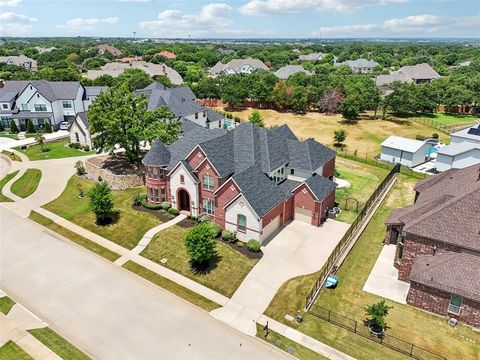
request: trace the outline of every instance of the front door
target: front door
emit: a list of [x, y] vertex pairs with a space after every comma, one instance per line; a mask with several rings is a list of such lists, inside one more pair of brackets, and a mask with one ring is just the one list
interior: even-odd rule
[[187, 191], [180, 189], [178, 194], [179, 198], [179, 211], [186, 211], [190, 212], [190, 197]]

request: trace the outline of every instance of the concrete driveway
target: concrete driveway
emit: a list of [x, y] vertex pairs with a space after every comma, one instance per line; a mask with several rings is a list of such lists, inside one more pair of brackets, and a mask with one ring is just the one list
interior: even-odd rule
[[324, 264], [332, 251], [346, 232], [349, 224], [330, 219], [322, 227], [317, 227], [298, 221], [291, 222], [278, 233], [266, 246], [262, 247], [264, 255], [247, 276], [227, 304], [222, 308], [212, 311], [213, 316], [249, 334], [253, 334], [255, 330], [254, 326], [256, 321], [264, 312], [282, 284], [286, 281], [296, 276], [308, 274], [318, 271]]
[[241, 333], [214, 319], [205, 312], [117, 266], [68, 241], [55, 237], [38, 225], [7, 210], [0, 205], [0, 288], [41, 318], [56, 331], [96, 359], [142, 359], [289, 359], [288, 355], [256, 339]]

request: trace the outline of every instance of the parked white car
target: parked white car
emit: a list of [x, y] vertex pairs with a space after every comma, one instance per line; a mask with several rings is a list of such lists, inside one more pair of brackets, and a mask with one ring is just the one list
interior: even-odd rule
[[69, 122], [65, 121], [63, 122], [61, 122], [59, 126], [59, 129], [62, 130], [68, 130], [69, 128]]

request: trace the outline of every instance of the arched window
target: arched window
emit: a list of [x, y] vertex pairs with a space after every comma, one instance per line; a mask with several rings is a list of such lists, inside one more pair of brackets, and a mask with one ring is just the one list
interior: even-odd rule
[[238, 214], [237, 217], [237, 230], [243, 232], [247, 231], [246, 230], [247, 224], [246, 216], [241, 214]]

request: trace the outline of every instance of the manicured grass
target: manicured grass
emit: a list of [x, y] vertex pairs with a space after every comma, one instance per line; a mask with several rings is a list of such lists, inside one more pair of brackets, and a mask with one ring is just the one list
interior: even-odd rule
[[[347, 150], [352, 153], [357, 149], [359, 157], [366, 154], [370, 156], [376, 156], [380, 154], [380, 144], [389, 136], [393, 134], [408, 137], [414, 139], [417, 134], [425, 136], [431, 136], [434, 132], [439, 133], [442, 142], [449, 141], [450, 137], [430, 127], [408, 119], [394, 120], [382, 120], [379, 118], [375, 120], [359, 120], [358, 122], [350, 124], [342, 123], [342, 115], [327, 115], [320, 113], [310, 112], [303, 114], [284, 113], [272, 110], [260, 110], [265, 120], [266, 126], [277, 126], [285, 124], [289, 125], [294, 132], [301, 139], [314, 138], [321, 143], [329, 147], [333, 147], [333, 135], [335, 130], [343, 129], [347, 132], [347, 137], [345, 142]], [[238, 116], [243, 120], [247, 120], [252, 109], [232, 113], [233, 115]]]
[[133, 194], [137, 192], [145, 193], [145, 188], [135, 188], [118, 191], [112, 189], [112, 194], [114, 202], [114, 209], [118, 211], [118, 219], [115, 223], [105, 226], [96, 225], [95, 220], [95, 216], [89, 208], [89, 197], [79, 198], [79, 193], [78, 186], [81, 186], [85, 194], [93, 185], [93, 181], [80, 178], [73, 176], [68, 182], [66, 187], [62, 194], [58, 198], [42, 207], [84, 228], [127, 248], [132, 250], [148, 230], [162, 223], [160, 219], [151, 214], [135, 210], [131, 207]]
[[127, 261], [122, 267], [157, 285], [166, 290], [205, 310], [209, 312], [220, 307], [220, 305], [166, 278], [136, 263], [132, 261]]
[[68, 360], [72, 359], [79, 360], [89, 360], [90, 358], [72, 344], [66, 340], [50, 328], [46, 327], [45, 328], [29, 330], [28, 332], [36, 338], [59, 356], [63, 359]]
[[82, 156], [95, 153], [94, 151], [86, 152], [71, 148], [65, 145], [69, 142], [64, 140], [59, 140], [46, 143], [42, 146], [44, 150], [43, 153], [40, 145], [34, 145], [27, 147], [27, 149], [23, 150], [18, 147], [15, 149], [25, 154], [31, 160], [41, 160], [62, 158], [71, 157]]
[[15, 303], [14, 301], [7, 296], [5, 296], [0, 298], [0, 312], [1, 312], [6, 315], [11, 309]]
[[[393, 208], [405, 206], [412, 203], [414, 196], [413, 187], [416, 180], [401, 174], [398, 181], [373, 218], [337, 273], [340, 280], [339, 284], [335, 290], [322, 289], [317, 304], [361, 323], [365, 318], [364, 307], [382, 298], [362, 291], [363, 286], [382, 248], [385, 231], [384, 222]], [[478, 354], [478, 345], [480, 341], [480, 335], [467, 327], [460, 325], [455, 328], [448, 326], [446, 319], [423, 311], [408, 305], [404, 305], [387, 300], [387, 304], [394, 307], [387, 316], [388, 333], [431, 351], [445, 356], [450, 359], [475, 359]], [[305, 321], [297, 329], [344, 352], [359, 359], [382, 358], [405, 358], [405, 357], [339, 327], [308, 314], [304, 314]], [[293, 279], [283, 285], [265, 313], [283, 323], [285, 314], [303, 313], [305, 298], [319, 275], [314, 274]], [[448, 344], [448, 346], [439, 346], [439, 344]]]
[[9, 138], [15, 140], [19, 139], [17, 134], [5, 133], [1, 132], [3, 133], [0, 133], [0, 137]]
[[257, 332], [256, 336], [286, 352], [288, 352], [296, 358], [303, 360], [323, 360], [327, 358], [287, 338], [269, 329], [269, 334], [265, 337], [264, 327], [257, 323]]
[[4, 345], [0, 347], [0, 359], [5, 360], [33, 360], [33, 358], [17, 345], [12, 341], [7, 341]]
[[3, 150], [2, 153], [3, 154], [10, 158], [12, 161], [16, 161], [20, 162], [22, 161], [20, 157], [13, 152], [5, 150]]
[[[184, 244], [184, 237], [188, 229], [175, 225], [162, 231], [155, 236], [147, 247], [141, 254], [147, 258], [196, 281], [228, 297], [231, 297], [245, 277], [258, 261], [250, 259], [220, 241], [216, 241], [216, 255], [209, 268], [204, 273], [194, 273], [191, 268]], [[162, 259], [166, 259], [166, 262], [161, 262]]]
[[10, 189], [12, 193], [22, 198], [26, 198], [35, 192], [41, 179], [42, 173], [39, 169], [27, 169], [25, 173], [17, 180], [13, 183]]
[[30, 219], [63, 236], [69, 240], [109, 260], [113, 262], [120, 258], [120, 255], [74, 232], [69, 230], [58, 224], [54, 222], [50, 219], [34, 211], [32, 211], [29, 216]]
[[2, 194], [3, 187], [13, 178], [15, 177], [18, 172], [18, 170], [14, 172], [6, 175], [3, 179], [0, 180], [0, 202], [11, 202], [14, 201], [7, 197]]
[[[352, 223], [364, 206], [366, 202], [376, 188], [389, 172], [389, 169], [374, 166], [355, 161], [337, 157], [336, 162], [336, 176], [351, 183], [351, 186], [347, 188], [338, 188], [336, 191], [336, 201], [341, 209], [341, 212], [336, 219], [343, 222]], [[358, 200], [358, 213], [356, 209], [356, 203], [354, 199]], [[347, 204], [348, 210], [345, 206], [348, 198]]]
[[412, 119], [419, 119], [424, 120], [428, 123], [429, 120], [434, 120], [437, 124], [446, 125], [451, 125], [461, 123], [465, 123], [472, 122], [476, 120], [480, 120], [480, 118], [475, 116], [462, 114], [445, 113], [437, 112], [439, 113], [421, 115], [413, 116]]

